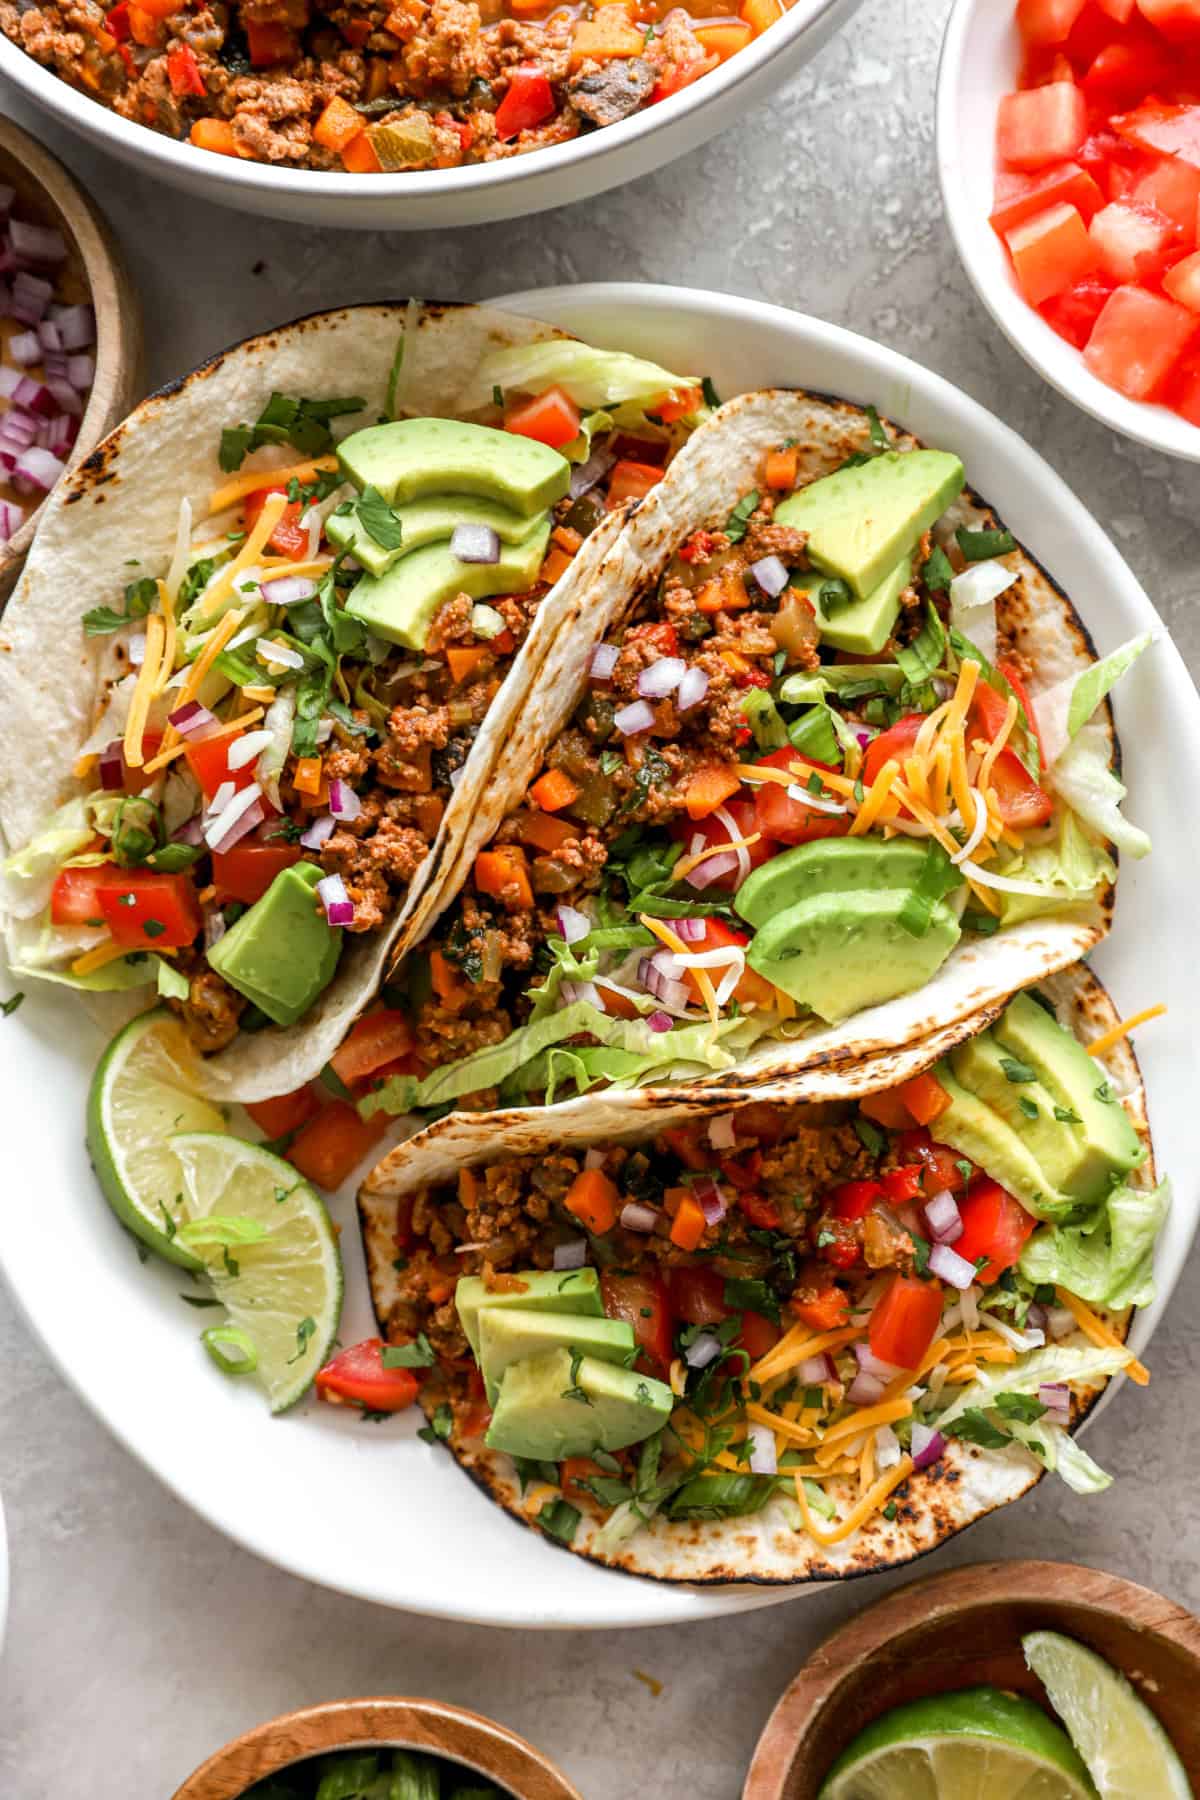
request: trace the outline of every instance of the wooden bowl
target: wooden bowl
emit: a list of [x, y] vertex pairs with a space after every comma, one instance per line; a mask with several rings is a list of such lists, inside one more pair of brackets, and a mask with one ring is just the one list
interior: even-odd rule
[[[120, 251], [107, 221], [61, 163], [32, 137], [8, 119], [0, 118], [0, 184], [15, 188], [17, 214], [61, 230], [70, 248], [63, 277], [91, 301], [97, 314], [96, 373], [69, 462], [72, 466], [87, 456], [105, 434], [127, 414], [141, 393], [142, 335], [140, 308]], [[32, 512], [12, 539], [0, 546], [0, 605], [11, 591], [32, 542], [41, 507]]]
[[488, 1778], [517, 1800], [582, 1800], [574, 1786], [530, 1744], [504, 1727], [473, 1712], [428, 1699], [381, 1698], [334, 1701], [301, 1709], [259, 1726], [232, 1741], [205, 1762], [178, 1789], [172, 1800], [238, 1800], [253, 1783], [308, 1757], [342, 1749], [392, 1747], [427, 1751], [461, 1764], [466, 1772]]
[[1168, 1732], [1193, 1784], [1200, 1790], [1200, 1711], [1195, 1704], [1200, 1675], [1200, 1620], [1147, 1588], [1094, 1569], [1055, 1562], [1019, 1561], [976, 1565], [906, 1585], [840, 1628], [815, 1651], [778, 1703], [761, 1737], [743, 1791], [743, 1800], [814, 1800], [833, 1761], [868, 1723], [896, 1705], [982, 1682], [1013, 1690], [1046, 1704], [1044, 1690], [1025, 1666], [1020, 1636], [1036, 1628], [1051, 1628], [1086, 1643], [1127, 1675]]

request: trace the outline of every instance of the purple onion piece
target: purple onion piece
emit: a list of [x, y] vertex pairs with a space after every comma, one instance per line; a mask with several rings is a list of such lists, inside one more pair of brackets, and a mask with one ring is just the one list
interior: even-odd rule
[[847, 1391], [847, 1397], [854, 1405], [871, 1406], [879, 1403], [885, 1390], [883, 1380], [860, 1369]]
[[750, 572], [761, 590], [770, 597], [777, 597], [786, 588], [789, 578], [789, 571], [781, 559], [776, 555], [769, 555], [750, 565]]
[[559, 927], [565, 942], [569, 945], [580, 941], [590, 934], [592, 927], [590, 919], [579, 910], [565, 904], [560, 904], [556, 910]]
[[692, 868], [684, 878], [688, 884], [701, 891], [710, 886], [713, 882], [737, 871], [739, 865], [736, 853], [717, 850], [714, 854]]
[[24, 262], [39, 265], [59, 264], [66, 259], [68, 252], [66, 241], [60, 232], [52, 228], [38, 226], [13, 218], [8, 224], [8, 241], [13, 254]]
[[450, 552], [458, 561], [474, 564], [497, 564], [500, 558], [500, 540], [496, 531], [489, 526], [471, 523], [460, 523], [454, 527], [450, 540]]
[[636, 735], [651, 729], [655, 722], [654, 710], [647, 701], [640, 699], [614, 711], [613, 724], [622, 735], [629, 736]]
[[329, 809], [334, 818], [339, 820], [352, 821], [358, 818], [362, 811], [362, 803], [358, 795], [347, 782], [335, 778], [329, 784]]
[[347, 893], [343, 879], [338, 873], [325, 877], [317, 883], [316, 891], [324, 907], [328, 923], [333, 927], [349, 925], [354, 919], [354, 905]]
[[581, 1268], [585, 1266], [587, 1251], [587, 1239], [579, 1238], [556, 1246], [553, 1253], [553, 1267], [557, 1270], [568, 1270]]
[[671, 1015], [664, 1011], [656, 1010], [647, 1015], [646, 1022], [650, 1030], [659, 1033], [668, 1031], [672, 1028], [674, 1021]]
[[[217, 853], [225, 853], [266, 819], [265, 807], [261, 799], [255, 799], [239, 816], [231, 826], [229, 830], [212, 848]], [[354, 910], [351, 906], [351, 917]]]
[[944, 1242], [933, 1245], [929, 1256], [928, 1267], [931, 1272], [949, 1285], [961, 1291], [970, 1287], [975, 1281], [976, 1271], [974, 1266]]
[[81, 351], [95, 344], [96, 340], [95, 317], [93, 308], [89, 303], [65, 308], [57, 312], [52, 307], [51, 314], [59, 328], [63, 349], [69, 352]]
[[673, 921], [672, 927], [679, 938], [685, 942], [701, 942], [705, 938], [707, 929], [705, 919], [696, 917], [682, 917]]
[[629, 1202], [623, 1207], [618, 1220], [624, 1229], [645, 1234], [653, 1233], [657, 1227], [659, 1216], [658, 1209], [638, 1202]]
[[261, 583], [260, 590], [263, 600], [272, 605], [288, 607], [310, 599], [317, 593], [316, 583], [309, 577], [284, 575]]
[[709, 678], [705, 671], [696, 665], [691, 665], [680, 681], [675, 700], [676, 708], [681, 713], [688, 711], [703, 700], [708, 690]]
[[585, 462], [574, 469], [569, 481], [568, 494], [571, 499], [577, 499], [589, 491], [605, 476], [616, 460], [615, 452], [604, 448], [594, 449]]
[[118, 739], [110, 742], [100, 754], [99, 763], [99, 776], [102, 789], [106, 791], [118, 791], [124, 786], [124, 761], [122, 741]]
[[690, 1369], [702, 1369], [721, 1356], [723, 1348], [720, 1341], [713, 1333], [705, 1331], [697, 1335], [685, 1352], [685, 1362]]
[[703, 1179], [692, 1184], [692, 1195], [699, 1205], [703, 1214], [707, 1225], [717, 1225], [724, 1217], [729, 1207], [722, 1189], [710, 1179]]
[[920, 1471], [940, 1459], [945, 1449], [945, 1440], [941, 1433], [934, 1429], [916, 1422], [912, 1427], [911, 1444], [911, 1451], [915, 1471]]
[[301, 835], [299, 841], [302, 846], [309, 849], [320, 850], [333, 833], [336, 823], [331, 814], [325, 814], [313, 821]]
[[44, 347], [40, 341], [37, 332], [32, 331], [16, 334], [9, 339], [7, 353], [10, 361], [20, 367], [33, 366], [41, 361]]
[[593, 680], [609, 680], [615, 669], [620, 653], [619, 649], [616, 645], [601, 644], [593, 651], [589, 665], [589, 674]]
[[687, 668], [683, 658], [669, 657], [660, 658], [639, 672], [637, 684], [638, 694], [648, 699], [664, 699], [678, 688]]

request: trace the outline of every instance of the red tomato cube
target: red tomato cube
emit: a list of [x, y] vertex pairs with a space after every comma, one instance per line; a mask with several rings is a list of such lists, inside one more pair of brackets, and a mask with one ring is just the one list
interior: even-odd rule
[[1118, 23], [1123, 24], [1128, 22], [1134, 10], [1135, 0], [1095, 0], [1100, 10]]
[[1135, 204], [1152, 207], [1176, 226], [1179, 233], [1174, 246], [1178, 249], [1189, 248], [1196, 243], [1197, 214], [1200, 203], [1200, 170], [1176, 157], [1165, 157], [1156, 163], [1132, 188], [1131, 197]]
[[1113, 117], [1111, 126], [1124, 138], [1139, 149], [1156, 155], [1175, 156], [1200, 168], [1200, 106], [1150, 99], [1131, 112]]
[[1017, 13], [1018, 28], [1027, 43], [1058, 44], [1065, 42], [1084, 7], [1086, 0], [1018, 0]]
[[1078, 209], [1068, 204], [1056, 204], [1026, 220], [1007, 233], [1006, 238], [1019, 284], [1026, 299], [1035, 306], [1066, 289], [1088, 272], [1095, 262], [1095, 251]]
[[1000, 102], [997, 126], [997, 147], [999, 158], [1013, 168], [1031, 170], [1071, 158], [1083, 143], [1086, 135], [1086, 106], [1082, 91], [1069, 81], [1054, 81], [1035, 89], [1008, 94]]
[[1194, 252], [1167, 271], [1163, 278], [1163, 286], [1170, 298], [1194, 312], [1200, 312], [1200, 252]]
[[1174, 40], [1192, 40], [1200, 38], [1200, 0], [1137, 0], [1138, 9], [1148, 22]]
[[1134, 399], [1146, 399], [1156, 393], [1198, 329], [1196, 316], [1171, 300], [1128, 284], [1114, 290], [1102, 311], [1083, 353], [1086, 364], [1097, 377]]
[[994, 209], [988, 220], [1001, 237], [1021, 222], [1058, 201], [1076, 207], [1084, 219], [1089, 219], [1104, 203], [1104, 195], [1090, 174], [1072, 160], [1031, 174], [1002, 170], [997, 173]]
[[1096, 321], [1115, 285], [1111, 277], [1094, 272], [1043, 304], [1039, 309], [1044, 319], [1059, 335], [1080, 350], [1087, 343]]
[[1153, 208], [1113, 201], [1093, 217], [1089, 231], [1097, 262], [1120, 282], [1131, 282], [1144, 279], [1162, 267], [1176, 243], [1177, 228]]
[[1189, 422], [1200, 426], [1200, 354], [1192, 351], [1185, 354], [1171, 375], [1166, 397], [1170, 405]]
[[1169, 58], [1166, 50], [1146, 33], [1146, 39], [1110, 43], [1102, 47], [1083, 76], [1080, 84], [1090, 106], [1109, 112], [1136, 105], [1145, 95], [1165, 82], [1169, 75]]

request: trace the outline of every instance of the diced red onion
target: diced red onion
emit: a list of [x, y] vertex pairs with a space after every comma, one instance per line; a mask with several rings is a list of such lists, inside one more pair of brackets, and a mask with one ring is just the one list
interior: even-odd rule
[[964, 1228], [959, 1209], [952, 1193], [946, 1188], [934, 1194], [923, 1208], [925, 1219], [936, 1243], [951, 1245], [962, 1235]]
[[938, 1243], [931, 1249], [928, 1265], [931, 1272], [940, 1279], [959, 1290], [967, 1290], [975, 1280], [976, 1271], [974, 1266], [945, 1243]]
[[706, 937], [707, 929], [706, 921], [702, 918], [685, 916], [673, 921], [672, 928], [680, 939], [685, 942], [700, 942]]
[[81, 397], [65, 377], [60, 378], [48, 375], [46, 385], [56, 401], [62, 413], [71, 416], [82, 416], [83, 404]]
[[312, 579], [302, 576], [283, 575], [260, 583], [260, 592], [263, 600], [269, 604], [286, 608], [312, 598], [317, 591], [316, 584]]
[[220, 910], [209, 913], [205, 919], [203, 939], [205, 950], [211, 949], [224, 935], [227, 929], [227, 925], [223, 914]]
[[168, 715], [168, 722], [185, 738], [194, 738], [200, 734], [209, 732], [219, 724], [216, 717], [210, 710], [198, 702], [192, 700]]
[[857, 1341], [852, 1348], [861, 1371], [885, 1382], [892, 1380], [902, 1372], [898, 1366], [882, 1360], [871, 1351], [868, 1344]]
[[786, 588], [789, 578], [789, 571], [781, 559], [776, 555], [769, 555], [751, 564], [749, 570], [761, 590], [770, 597], [775, 598]]
[[697, 665], [690, 665], [680, 681], [675, 700], [676, 708], [681, 713], [688, 711], [703, 700], [708, 690], [709, 678], [706, 672]]
[[836, 1368], [830, 1356], [825, 1352], [804, 1360], [796, 1369], [797, 1378], [804, 1386], [820, 1386], [836, 1381], [837, 1377]]
[[472, 523], [460, 523], [454, 527], [450, 540], [450, 552], [458, 561], [474, 564], [497, 564], [500, 558], [500, 540], [496, 531], [489, 526]]
[[622, 735], [629, 736], [644, 732], [652, 728], [655, 722], [654, 710], [646, 700], [640, 699], [614, 711], [613, 724]]
[[7, 230], [8, 242], [14, 255], [22, 261], [39, 265], [56, 264], [65, 261], [68, 253], [66, 241], [60, 232], [53, 228], [35, 225], [18, 219], [10, 219]]
[[[690, 988], [667, 971], [662, 964], [663, 953], [657, 952], [652, 956], [642, 958], [638, 965], [637, 978], [651, 994], [669, 1008], [681, 1009], [686, 1007], [690, 998]], [[669, 969], [675, 968], [674, 959], [667, 953]]]
[[469, 621], [472, 634], [486, 642], [490, 642], [501, 635], [507, 628], [506, 620], [500, 612], [491, 606], [481, 602], [475, 604], [472, 608]]
[[847, 1391], [847, 1397], [854, 1405], [871, 1406], [877, 1404], [882, 1398], [884, 1391], [884, 1384], [879, 1378], [860, 1369]]
[[622, 1208], [619, 1218], [621, 1226], [628, 1230], [645, 1234], [653, 1233], [658, 1223], [659, 1215], [658, 1209], [638, 1202], [629, 1202]]
[[618, 646], [607, 644], [599, 644], [593, 652], [589, 664], [589, 674], [593, 680], [609, 680], [619, 659], [620, 652]]
[[714, 1149], [734, 1149], [736, 1144], [735, 1122], [732, 1114], [724, 1114], [710, 1120], [708, 1127], [708, 1141]]
[[96, 368], [95, 356], [85, 353], [75, 353], [68, 357], [67, 377], [73, 387], [82, 392], [86, 392], [94, 383]]
[[31, 300], [39, 301], [48, 306], [54, 299], [54, 286], [51, 281], [43, 277], [35, 275], [25, 268], [16, 273], [11, 285], [14, 295], [20, 295]]
[[603, 1167], [606, 1159], [605, 1152], [596, 1146], [587, 1150], [584, 1157], [584, 1168], [590, 1170], [598, 1169]]
[[1057, 1341], [1069, 1336], [1077, 1329], [1077, 1323], [1069, 1308], [1057, 1306], [1049, 1306], [1046, 1310], [1046, 1329], [1050, 1337]]
[[42, 300], [27, 294], [21, 294], [13, 290], [7, 310], [10, 317], [24, 325], [35, 327], [41, 323], [46, 310], [46, 303]]
[[556, 914], [561, 933], [567, 945], [578, 942], [590, 934], [592, 927], [590, 919], [583, 913], [577, 909], [565, 904], [560, 904], [556, 910]]
[[872, 730], [857, 730], [855, 733], [860, 748], [864, 748], [871, 743], [875, 734]]
[[12, 397], [15, 407], [47, 417], [52, 416], [56, 410], [53, 396], [45, 385], [28, 376], [22, 376]]
[[1069, 1417], [1070, 1405], [1070, 1389], [1066, 1383], [1046, 1383], [1038, 1387], [1038, 1400], [1050, 1411], [1061, 1413], [1065, 1418]]
[[692, 1184], [692, 1195], [700, 1207], [707, 1225], [712, 1226], [721, 1222], [729, 1208], [725, 1195], [717, 1183], [706, 1177]]
[[14, 485], [27, 491], [37, 491], [47, 494], [65, 471], [65, 463], [46, 449], [32, 445], [18, 457], [13, 475]]
[[674, 1023], [673, 1016], [664, 1011], [655, 1010], [646, 1017], [646, 1023], [650, 1029], [656, 1033], [661, 1033], [671, 1030]]
[[46, 447], [55, 455], [65, 458], [75, 442], [78, 435], [80, 420], [76, 417], [65, 413], [59, 415], [51, 421], [47, 431]]
[[706, 1367], [722, 1354], [723, 1347], [720, 1341], [713, 1333], [705, 1331], [698, 1334], [686, 1350], [684, 1360], [689, 1368], [698, 1369]]
[[565, 1270], [581, 1268], [585, 1265], [588, 1245], [586, 1238], [579, 1238], [556, 1246], [553, 1253], [553, 1266], [555, 1270]]
[[26, 515], [25, 510], [14, 502], [0, 500], [0, 541], [8, 542], [15, 536], [24, 522]]
[[945, 1439], [938, 1430], [917, 1421], [912, 1427], [910, 1448], [915, 1470], [919, 1471], [940, 1459], [945, 1449]]
[[0, 422], [0, 437], [5, 443], [13, 445], [18, 452], [35, 442], [39, 428], [39, 421], [31, 414], [14, 408], [5, 414]]
[[15, 189], [11, 186], [5, 185], [0, 187], [0, 217], [7, 218], [15, 199]]
[[303, 847], [311, 849], [321, 849], [334, 831], [336, 823], [331, 814], [325, 814], [313, 821], [301, 835], [299, 841]]
[[777, 1471], [777, 1458], [774, 1432], [767, 1425], [756, 1423], [750, 1425], [747, 1430], [747, 1439], [753, 1445], [748, 1462], [749, 1470], [753, 1473], [763, 1475], [774, 1475]]
[[40, 341], [37, 333], [33, 330], [13, 335], [8, 341], [7, 354], [12, 363], [20, 367], [29, 367], [41, 362], [44, 347]]
[[203, 829], [200, 815], [195, 815], [178, 827], [171, 835], [171, 841], [186, 844], [198, 846], [203, 842]]
[[252, 762], [272, 743], [274, 735], [271, 731], [264, 729], [246, 732], [232, 740], [226, 755], [227, 767], [231, 770], [242, 768]]
[[102, 789], [106, 791], [117, 791], [123, 787], [125, 770], [122, 740], [117, 739], [110, 742], [100, 754], [99, 765], [99, 776]]
[[356, 820], [362, 813], [362, 803], [360, 798], [350, 785], [343, 780], [335, 778], [329, 783], [329, 810], [335, 819], [350, 821]]
[[1046, 1308], [1036, 1302], [1030, 1304], [1026, 1313], [1026, 1322], [1028, 1326], [1045, 1331], [1047, 1324], [1047, 1315]]
[[[254, 797], [252, 801], [235, 819], [223, 836], [209, 846], [217, 853], [225, 853], [266, 819], [266, 810], [262, 799], [254, 789], [247, 789]], [[232, 811], [232, 803], [227, 811]]]
[[62, 344], [60, 328], [53, 320], [43, 319], [38, 323], [37, 332], [38, 340], [43, 350], [52, 353], [62, 353]]
[[600, 448], [593, 451], [584, 463], [574, 469], [569, 481], [568, 492], [570, 498], [575, 499], [588, 492], [605, 476], [616, 460], [615, 452], [605, 448]]
[[688, 666], [683, 658], [664, 656], [640, 671], [637, 682], [638, 694], [649, 699], [663, 699], [677, 689]]
[[899, 1440], [891, 1426], [886, 1424], [877, 1427], [875, 1434], [875, 1460], [877, 1469], [882, 1472], [896, 1466], [901, 1459], [902, 1452]]
[[0, 363], [0, 398], [11, 400], [23, 378], [17, 370], [6, 363]]
[[354, 914], [354, 904], [348, 896], [343, 879], [338, 873], [323, 878], [317, 883], [316, 891], [321, 900], [330, 927], [345, 926], [353, 922]]
[[254, 783], [237, 792], [232, 781], [221, 784], [210, 806], [204, 827], [204, 840], [210, 849], [221, 849], [230, 841], [238, 841], [231, 834], [242, 819], [258, 805], [258, 816], [254, 823], [260, 823], [265, 814], [259, 803], [261, 793]]
[[127, 640], [127, 651], [130, 664], [134, 667], [140, 667], [145, 662], [146, 634], [144, 630], [132, 633]]
[[72, 352], [83, 350], [93, 345], [96, 339], [94, 308], [89, 304], [82, 304], [57, 310], [51, 307], [51, 316], [58, 326], [64, 351]]
[[688, 871], [685, 881], [699, 891], [703, 891], [715, 881], [736, 872], [739, 867], [737, 855], [729, 851], [718, 851]]
[[44, 354], [43, 361], [43, 366], [46, 376], [66, 380], [70, 358], [65, 353], [47, 350]]
[[602, 1000], [599, 990], [592, 981], [563, 981], [560, 991], [564, 1001], [569, 1004], [578, 1001], [583, 1001], [593, 1006], [599, 1011], [603, 1010]]

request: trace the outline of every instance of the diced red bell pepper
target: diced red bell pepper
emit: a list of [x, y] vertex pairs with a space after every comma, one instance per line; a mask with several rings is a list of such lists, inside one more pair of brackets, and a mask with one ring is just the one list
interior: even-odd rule
[[1087, 125], [1085, 100], [1080, 89], [1070, 82], [1056, 80], [1041, 87], [1007, 94], [1000, 102], [997, 127], [997, 143], [999, 158], [1011, 167], [1030, 170], [1072, 158], [1084, 141]]
[[503, 428], [508, 432], [532, 438], [553, 448], [560, 449], [578, 436], [580, 431], [580, 412], [568, 393], [560, 386], [552, 386], [537, 395], [505, 410]]
[[512, 71], [509, 86], [495, 113], [496, 136], [502, 142], [509, 140], [525, 130], [533, 129], [550, 118], [556, 109], [550, 83], [543, 69], [535, 64], [520, 64]]
[[278, 824], [262, 827], [224, 852], [213, 851], [212, 859], [213, 881], [222, 896], [252, 905], [266, 893], [278, 874], [300, 860], [302, 853], [298, 846], [288, 842], [281, 834], [271, 838], [270, 833], [279, 830]]
[[126, 950], [170, 950], [191, 944], [202, 928], [203, 920], [191, 880], [187, 875], [162, 873], [143, 868], [124, 870], [107, 866], [104, 880], [96, 884], [95, 893], [101, 913], [114, 941]]
[[845, 1291], [834, 1282], [825, 1279], [824, 1272], [815, 1273], [816, 1265], [808, 1272], [788, 1301], [789, 1309], [814, 1332], [823, 1332], [840, 1329], [847, 1324], [849, 1316], [849, 1300]]
[[116, 864], [104, 863], [99, 865], [63, 868], [56, 877], [51, 891], [50, 912], [52, 923], [63, 926], [102, 925], [105, 921], [100, 905], [97, 891], [100, 886], [110, 883], [116, 871]]
[[905, 1204], [924, 1197], [924, 1168], [919, 1162], [902, 1166], [885, 1172], [881, 1178], [888, 1202], [893, 1206]]
[[1018, 224], [1005, 234], [1017, 281], [1026, 300], [1034, 307], [1065, 290], [1089, 272], [1097, 259], [1097, 249], [1079, 212], [1073, 205], [1058, 202]]
[[265, 1100], [245, 1104], [245, 1110], [255, 1124], [268, 1139], [274, 1140], [296, 1131], [316, 1114], [320, 1106], [320, 1101], [311, 1084], [307, 1084], [290, 1093]]
[[1101, 312], [1083, 353], [1086, 364], [1097, 377], [1134, 399], [1149, 399], [1159, 390], [1198, 328], [1196, 314], [1168, 299], [1132, 285], [1117, 286]]
[[652, 1372], [661, 1375], [668, 1369], [672, 1358], [673, 1318], [667, 1286], [660, 1271], [649, 1269], [632, 1273], [620, 1273], [608, 1270], [601, 1271], [601, 1296], [606, 1317], [627, 1322], [632, 1326], [637, 1343]]
[[345, 1041], [329, 1060], [339, 1078], [349, 1089], [397, 1059], [408, 1056], [414, 1047], [414, 1032], [408, 1017], [397, 1009], [379, 1008], [358, 1020]]
[[[308, 530], [299, 523], [303, 509], [300, 500], [287, 502], [267, 542], [267, 547], [277, 554], [297, 562], [308, 557]], [[286, 486], [277, 486], [253, 491], [244, 498], [243, 515], [247, 530], [252, 529], [258, 518], [268, 497], [272, 495], [286, 493]]]
[[382, 1358], [384, 1347], [382, 1340], [376, 1337], [361, 1342], [338, 1352], [315, 1376], [315, 1386], [319, 1398], [326, 1401], [355, 1404], [370, 1412], [396, 1412], [406, 1409], [416, 1399], [419, 1389], [419, 1373], [408, 1367], [384, 1368]]
[[1005, 1270], [1015, 1265], [1037, 1222], [1014, 1197], [987, 1176], [975, 1179], [959, 1207], [964, 1229], [954, 1245], [955, 1252], [970, 1262], [977, 1262], [981, 1257], [989, 1259], [979, 1272], [979, 1280], [985, 1286], [994, 1283]]
[[172, 46], [167, 55], [167, 69], [169, 83], [174, 97], [203, 96], [207, 93], [205, 82], [193, 50], [186, 43]]
[[940, 1283], [895, 1273], [874, 1308], [868, 1326], [868, 1339], [871, 1351], [881, 1360], [910, 1371], [918, 1366], [936, 1335], [942, 1312], [943, 1290]]
[[844, 1221], [850, 1222], [862, 1219], [883, 1196], [884, 1192], [883, 1182], [872, 1179], [847, 1181], [832, 1189], [827, 1197], [832, 1204], [836, 1217]]

